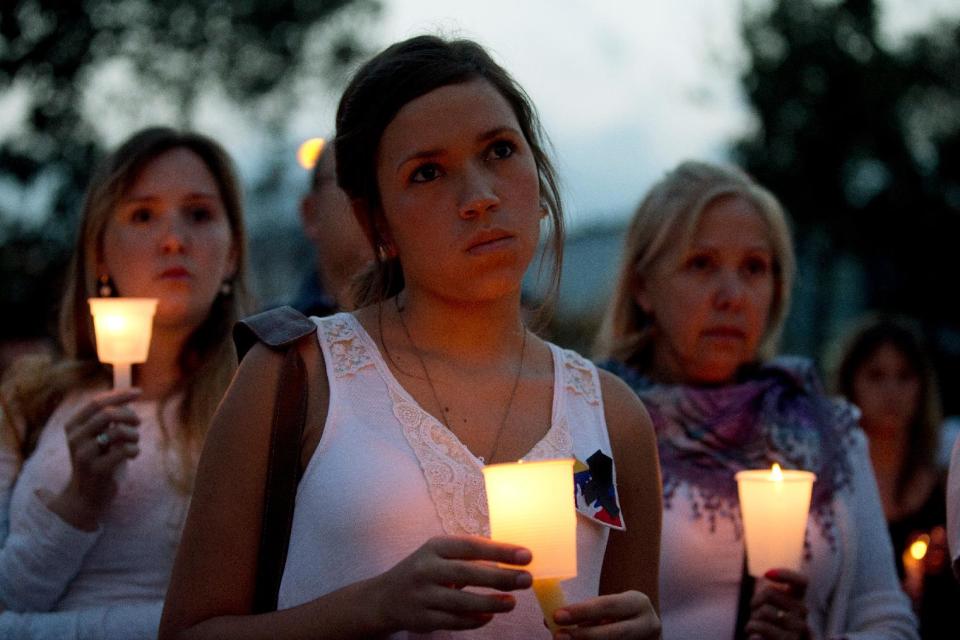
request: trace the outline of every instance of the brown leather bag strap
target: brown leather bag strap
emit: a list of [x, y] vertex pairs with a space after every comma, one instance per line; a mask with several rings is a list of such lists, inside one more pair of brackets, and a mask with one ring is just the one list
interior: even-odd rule
[[251, 347], [257, 342], [261, 342], [273, 350], [284, 351], [302, 338], [315, 332], [316, 326], [310, 319], [289, 306], [283, 306], [262, 312], [239, 321], [233, 328], [233, 337], [238, 355], [238, 360], [242, 360]]
[[276, 610], [277, 598], [286, 558], [294, 511], [296, 490], [300, 477], [300, 446], [307, 413], [307, 383], [305, 366], [296, 343], [316, 330], [314, 323], [288, 306], [255, 315], [240, 322], [234, 327], [234, 337], [240, 359], [257, 340], [275, 350], [285, 352], [275, 397], [263, 508], [260, 543], [258, 551], [253, 609], [256, 614]]

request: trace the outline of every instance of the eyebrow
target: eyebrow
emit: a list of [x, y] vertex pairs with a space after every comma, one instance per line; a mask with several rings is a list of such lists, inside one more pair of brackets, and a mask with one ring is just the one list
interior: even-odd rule
[[[478, 135], [474, 141], [481, 143], [486, 142], [507, 133], [523, 137], [521, 132], [514, 127], [510, 126], [500, 126], [489, 130]], [[405, 157], [397, 164], [397, 172], [410, 161], [437, 157], [444, 155], [445, 152], [441, 149], [427, 149], [416, 152]]]
[[[125, 204], [130, 203], [146, 203], [153, 202], [163, 199], [159, 197], [147, 195], [149, 196], [127, 197], [123, 198], [121, 202]], [[194, 192], [190, 192], [182, 199], [187, 200], [195, 200], [216, 199], [217, 195], [212, 193]]]

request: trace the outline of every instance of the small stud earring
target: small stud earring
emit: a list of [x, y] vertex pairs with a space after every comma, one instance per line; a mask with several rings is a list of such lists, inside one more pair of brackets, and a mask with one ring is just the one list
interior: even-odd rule
[[99, 283], [98, 292], [101, 297], [114, 297], [114, 292], [113, 285], [110, 276], [107, 274], [101, 274], [98, 279]]
[[224, 280], [220, 286], [219, 292], [222, 296], [227, 297], [231, 295], [233, 291], [233, 286], [231, 280]]

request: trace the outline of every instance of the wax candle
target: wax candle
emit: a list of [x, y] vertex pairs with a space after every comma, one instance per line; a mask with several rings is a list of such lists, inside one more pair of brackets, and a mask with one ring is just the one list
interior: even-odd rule
[[89, 303], [94, 322], [97, 352], [100, 361], [113, 365], [114, 387], [119, 389], [131, 387], [131, 364], [146, 362], [152, 331], [153, 318], [158, 300], [145, 298], [89, 298]]
[[553, 621], [553, 612], [565, 604], [560, 581], [577, 576], [576, 535], [576, 514], [574, 506], [573, 459], [561, 459], [489, 465], [483, 468], [489, 510], [491, 539], [523, 546], [532, 552], [532, 562], [525, 567], [534, 578], [533, 588], [551, 631], [558, 627]]
[[774, 464], [771, 470], [740, 471], [736, 475], [746, 546], [748, 572], [757, 578], [773, 568], [785, 568], [797, 571], [801, 569], [804, 538], [815, 474], [808, 471], [794, 470], [782, 470], [778, 464]]

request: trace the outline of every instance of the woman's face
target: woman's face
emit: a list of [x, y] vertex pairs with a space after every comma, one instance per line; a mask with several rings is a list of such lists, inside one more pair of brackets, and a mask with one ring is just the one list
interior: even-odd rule
[[232, 277], [236, 268], [236, 257], [231, 229], [216, 181], [205, 163], [193, 152], [185, 148], [175, 148], [164, 152], [145, 165], [137, 179], [122, 197], [117, 207], [105, 226], [102, 239], [102, 257], [98, 272], [109, 274], [120, 296], [159, 298], [155, 322], [157, 326], [184, 326], [190, 329], [200, 325], [206, 317], [223, 281]]
[[444, 299], [466, 301], [490, 300], [508, 294], [518, 294], [522, 277], [535, 252], [539, 236], [540, 212], [538, 172], [532, 152], [508, 103], [492, 85], [483, 79], [438, 88], [404, 105], [383, 132], [377, 156], [377, 175], [387, 235], [401, 262], [407, 288], [424, 290]]
[[654, 319], [653, 373], [656, 378], [666, 381], [709, 384], [726, 382], [733, 377], [738, 367], [755, 359], [760, 340], [767, 326], [774, 290], [773, 256], [768, 225], [751, 204], [738, 196], [724, 196], [714, 201], [704, 209], [688, 247], [675, 247], [659, 259], [641, 279], [635, 301]]
[[907, 429], [916, 415], [920, 399], [920, 379], [917, 373], [900, 350], [890, 343], [884, 343], [855, 371], [853, 382], [853, 402], [859, 406], [863, 414], [861, 421], [864, 428], [868, 433], [889, 432], [899, 433]]

